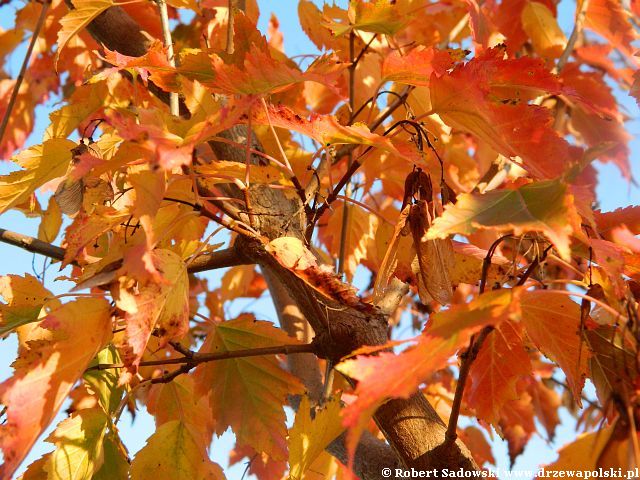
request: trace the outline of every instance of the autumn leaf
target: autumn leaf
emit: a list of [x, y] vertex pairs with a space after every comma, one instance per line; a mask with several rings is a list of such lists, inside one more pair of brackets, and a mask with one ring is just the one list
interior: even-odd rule
[[126, 312], [126, 337], [123, 349], [123, 361], [134, 371], [141, 359], [153, 330], [156, 329], [162, 345], [173, 339], [179, 339], [187, 333], [189, 319], [188, 276], [185, 262], [171, 250], [154, 250], [151, 254], [153, 264], [158, 271], [162, 272], [161, 280], [157, 282], [150, 282], [140, 287], [137, 294], [128, 291], [120, 287], [118, 291], [117, 303], [119, 307]]
[[255, 266], [251, 265], [241, 265], [230, 268], [223, 276], [221, 282], [221, 300], [228, 301], [241, 297], [252, 297], [256, 298], [260, 297], [267, 287], [265, 280], [260, 273], [256, 272]]
[[340, 413], [341, 407], [339, 398], [335, 398], [316, 409], [315, 416], [311, 419], [311, 408], [308, 396], [304, 395], [302, 399], [293, 426], [289, 431], [288, 446], [289, 451], [290, 479], [295, 480], [300, 480], [307, 477], [307, 472], [312, 465], [324, 451], [328, 444], [332, 442], [343, 430], [341, 423]]
[[472, 364], [469, 373], [469, 383], [465, 390], [465, 400], [467, 405], [474, 409], [477, 416], [488, 423], [497, 424], [500, 417], [500, 410], [506, 402], [517, 399], [518, 395], [516, 384], [520, 378], [531, 374], [532, 368], [528, 353], [522, 341], [521, 334], [522, 327], [516, 322], [508, 321], [502, 323], [487, 336], [476, 358]]
[[[594, 31], [608, 40], [614, 47], [618, 49], [634, 62], [633, 56], [636, 49], [631, 43], [639, 37], [631, 23], [628, 15], [625, 11], [622, 5], [614, 0], [593, 0], [588, 3], [586, 8], [585, 23], [585, 27]], [[579, 0], [579, 4], [583, 4], [584, 0]]]
[[[375, 237], [378, 225], [378, 218], [374, 215], [358, 206], [352, 205], [347, 208], [344, 203], [335, 208], [329, 217], [326, 229], [320, 231], [320, 238], [332, 252], [340, 251], [341, 242], [344, 250], [344, 270], [348, 280], [352, 279], [356, 269], [363, 259], [367, 257], [369, 244]], [[343, 227], [343, 217], [346, 213], [347, 221], [343, 237], [342, 231]]]
[[362, 0], [358, 0], [350, 3], [349, 10], [350, 21], [348, 23], [327, 22], [326, 25], [336, 36], [341, 36], [353, 30], [357, 30], [388, 35], [394, 35], [404, 27], [410, 19], [410, 11], [401, 11], [401, 6], [393, 3], [379, 2], [366, 2]]
[[36, 327], [31, 329], [23, 340], [25, 346], [14, 365], [14, 375], [0, 385], [0, 402], [7, 407], [7, 420], [0, 428], [0, 445], [4, 453], [5, 462], [0, 469], [0, 476], [7, 478], [11, 476], [31, 448], [37, 438], [53, 419], [70, 390], [94, 356], [111, 338], [110, 308], [105, 300], [94, 298], [81, 298], [64, 305], [48, 314]]
[[459, 196], [456, 204], [447, 205], [442, 216], [435, 219], [433, 225], [426, 234], [428, 239], [441, 238], [454, 234], [471, 234], [477, 229], [493, 229], [501, 232], [513, 231], [516, 236], [526, 231], [537, 231], [545, 234], [558, 250], [561, 256], [567, 260], [570, 256], [570, 234], [579, 232], [579, 218], [575, 209], [573, 197], [564, 184], [557, 181], [547, 181], [528, 184], [516, 189], [495, 190], [482, 194], [464, 194]]
[[56, 54], [56, 65], [61, 53], [69, 41], [90, 23], [95, 18], [103, 12], [114, 5], [113, 0], [74, 0], [73, 7], [60, 21], [62, 27], [58, 33], [58, 46]]
[[307, 249], [299, 238], [293, 237], [279, 237], [268, 243], [265, 247], [282, 266], [290, 270], [303, 280], [308, 285], [321, 294], [356, 309], [363, 311], [372, 311], [372, 305], [364, 302], [357, 294], [357, 290], [351, 285], [342, 281], [339, 276], [335, 274], [332, 268], [327, 265], [319, 265], [313, 254]]
[[388, 398], [407, 398], [415, 392], [420, 384], [432, 374], [446, 365], [450, 357], [462, 346], [467, 344], [471, 334], [467, 329], [447, 338], [422, 335], [415, 346], [397, 355], [387, 352], [382, 353], [377, 356], [361, 356], [341, 362], [335, 369], [358, 382], [355, 392], [357, 399], [345, 408], [343, 413], [344, 425], [350, 428], [347, 445], [350, 455], [354, 454], [357, 441], [360, 437], [366, 424], [379, 406]]
[[64, 480], [71, 478], [79, 480], [91, 480], [95, 472], [99, 470], [103, 462], [102, 448], [108, 422], [108, 418], [103, 410], [99, 408], [91, 408], [77, 411], [58, 425], [53, 433], [47, 438], [47, 442], [55, 444], [56, 449], [48, 458], [43, 468], [48, 474], [48, 478]]
[[44, 213], [38, 229], [38, 238], [46, 242], [51, 243], [54, 241], [58, 234], [62, 223], [62, 213], [54, 197], [50, 197], [47, 208]]
[[197, 480], [221, 480], [225, 478], [220, 466], [210, 460], [208, 455], [190, 426], [178, 420], [172, 420], [159, 426], [154, 434], [147, 440], [147, 444], [137, 453], [131, 465], [131, 480], [151, 480], [165, 478], [187, 478]]
[[531, 39], [534, 47], [542, 56], [553, 58], [558, 58], [562, 53], [566, 45], [566, 37], [560, 28], [556, 19], [552, 11], [543, 4], [535, 1], [527, 1], [522, 13], [522, 26], [524, 30]]
[[[286, 434], [284, 406], [288, 394], [301, 393], [302, 388], [298, 379], [283, 369], [273, 356], [257, 357], [237, 358], [205, 364], [198, 367], [195, 376], [197, 394], [204, 395], [210, 392], [210, 404], [216, 423], [216, 433], [221, 434], [230, 426], [235, 433], [240, 443], [249, 445], [257, 451], [265, 452], [274, 459], [283, 459], [287, 457], [285, 438]], [[254, 320], [253, 315], [245, 314], [235, 319], [217, 324], [205, 341], [201, 348], [201, 352], [227, 352], [235, 350], [299, 343], [295, 340], [268, 322]]]
[[449, 309], [438, 312], [431, 318], [425, 329], [425, 334], [432, 337], [449, 338], [468, 329], [479, 329], [488, 325], [498, 326], [502, 323], [510, 320], [519, 321], [521, 313], [520, 299], [523, 292], [519, 289], [502, 289], [487, 292], [483, 294], [466, 304], [452, 305]]
[[345, 126], [339, 123], [334, 115], [313, 115], [308, 119], [302, 117], [283, 105], [277, 106], [269, 105], [268, 110], [268, 117], [263, 109], [255, 109], [251, 120], [256, 124], [267, 125], [294, 130], [312, 138], [325, 147], [342, 144], [356, 144], [375, 147], [402, 157], [409, 161], [418, 161], [419, 157], [406, 148], [401, 148], [388, 138], [371, 132], [367, 126], [362, 124], [356, 124]]
[[58, 307], [59, 302], [49, 290], [45, 289], [40, 281], [36, 278], [27, 274], [25, 276], [9, 275], [0, 277], [0, 294], [7, 303], [5, 304], [0, 304], [0, 335], [4, 335], [9, 332], [23, 325], [37, 321], [45, 304], [50, 303]]
[[581, 393], [588, 370], [588, 364], [591, 354], [580, 334], [581, 330], [581, 321], [580, 306], [566, 295], [553, 291], [536, 290], [523, 293], [521, 299], [522, 319], [527, 335], [536, 346], [549, 358], [558, 364], [565, 374], [573, 395], [574, 400], [579, 406], [582, 404]]
[[24, 169], [0, 177], [0, 214], [24, 201], [39, 187], [47, 182], [65, 174], [72, 158], [71, 150], [76, 146], [75, 142], [64, 139], [49, 139], [42, 144], [34, 146], [24, 150], [14, 157], [14, 161]]
[[403, 55], [398, 51], [394, 51], [384, 59], [381, 73], [383, 81], [389, 81], [418, 86], [428, 86], [433, 71], [438, 75], [444, 74], [447, 70], [453, 66], [453, 59], [450, 53], [447, 51], [438, 50], [434, 48], [419, 48], [411, 49], [407, 54]]
[[74, 261], [79, 261], [81, 251], [97, 239], [99, 236], [112, 229], [131, 215], [127, 210], [117, 210], [112, 207], [96, 207], [96, 210], [91, 214], [81, 211], [75, 218], [72, 224], [68, 226], [65, 232], [65, 239], [66, 243], [65, 256], [62, 263], [64, 267]]
[[503, 59], [501, 48], [493, 48], [465, 64], [455, 67], [452, 72], [439, 76], [433, 73], [430, 84], [432, 109], [451, 127], [470, 132], [497, 152], [509, 158], [521, 157], [523, 167], [537, 179], [551, 179], [563, 173], [574, 161], [574, 155], [570, 150], [569, 145], [551, 126], [553, 120], [548, 109], [525, 103], [530, 91], [547, 92], [561, 92], [561, 86], [549, 73], [540, 62], [525, 58], [519, 59]]

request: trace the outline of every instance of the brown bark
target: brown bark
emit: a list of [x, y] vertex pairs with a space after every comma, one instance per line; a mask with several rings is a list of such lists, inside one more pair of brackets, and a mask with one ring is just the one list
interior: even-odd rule
[[[336, 362], [344, 355], [363, 345], [379, 345], [387, 342], [387, 318], [395, 300], [370, 314], [330, 301], [316, 293], [295, 275], [282, 267], [257, 242], [239, 238], [235, 245], [247, 258], [259, 264], [272, 287], [272, 292], [284, 328], [294, 320], [288, 317], [292, 311], [287, 309], [293, 306], [297, 307], [296, 318], [301, 313], [316, 333], [314, 341], [319, 346], [322, 356]], [[375, 415], [376, 422], [404, 466], [421, 470], [437, 467], [476, 469], [476, 465], [468, 451], [460, 441], [446, 452], [441, 452], [445, 439], [445, 426], [433, 408], [419, 392], [408, 399], [391, 399]], [[249, 193], [254, 214], [252, 226], [263, 235], [271, 239], [286, 235], [302, 238], [304, 230], [304, 211], [301, 200], [286, 198], [282, 191], [255, 185]], [[92, 35], [110, 49], [132, 56], [139, 56], [145, 53], [148, 40], [141, 32], [139, 27], [120, 7], [111, 7], [87, 27]], [[364, 478], [380, 478], [380, 469], [384, 467], [394, 468], [388, 447], [367, 436], [358, 451], [356, 470]], [[245, 149], [218, 142], [211, 145], [218, 157], [228, 160], [245, 161]], [[250, 132], [243, 126], [236, 126], [221, 135], [242, 144]], [[344, 442], [339, 438], [328, 450], [341, 460], [345, 460]], [[315, 369], [306, 381], [315, 391], [318, 387], [317, 373]], [[253, 146], [258, 149], [260, 144], [252, 137]], [[249, 223], [249, 217], [244, 213], [242, 221]], [[396, 297], [400, 299], [401, 287]]]

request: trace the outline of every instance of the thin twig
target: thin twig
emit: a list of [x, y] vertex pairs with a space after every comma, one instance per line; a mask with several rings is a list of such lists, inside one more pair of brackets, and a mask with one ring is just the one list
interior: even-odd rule
[[581, 2], [577, 2], [576, 8], [579, 9], [576, 13], [576, 20], [572, 32], [565, 48], [559, 59], [554, 71], [557, 74], [563, 69], [573, 51], [578, 38], [583, 28], [587, 10], [589, 4], [589, 0], [584, 0]]
[[[187, 367], [186, 372], [202, 363], [221, 360], [259, 356], [283, 354], [311, 353], [315, 353], [316, 349], [316, 345], [312, 343], [307, 344], [282, 345], [250, 349], [246, 349], [223, 352], [209, 353], [201, 353], [195, 352], [181, 348], [181, 350], [189, 352], [188, 356], [183, 353], [183, 357], [159, 360], [143, 361], [139, 363], [139, 367], [152, 366], [181, 365]], [[87, 369], [86, 371], [125, 368], [125, 365], [119, 364], [98, 364]]]
[[[337, 271], [340, 276], [344, 273], [344, 266], [346, 251], [347, 235], [349, 223], [350, 204], [346, 201], [343, 205], [342, 216], [337, 267]], [[354, 60], [355, 50], [355, 32], [351, 30], [349, 40], [349, 52], [351, 64], [348, 71], [349, 77], [349, 108], [352, 113], [355, 107], [355, 70], [358, 63]], [[345, 198], [351, 198], [352, 193], [352, 183], [350, 178], [346, 185]], [[350, 169], [353, 162], [353, 150], [349, 152], [348, 165]], [[331, 376], [327, 375], [325, 381]]]
[[22, 83], [34, 48], [38, 37], [46, 18], [46, 15], [50, 5], [50, 1], [43, 2], [39, 18], [36, 24], [20, 70], [12, 91], [4, 116], [0, 125], [0, 144], [1, 146], [6, 129]]
[[460, 355], [461, 359], [461, 364], [457, 383], [446, 433], [445, 436], [445, 443], [452, 444], [457, 440], [457, 425], [463, 396], [467, 378], [472, 364], [476, 358], [483, 344], [487, 337], [495, 328], [491, 325], [485, 327], [477, 334], [472, 336], [469, 343], [469, 347]]
[[[169, 23], [167, 7], [165, 0], [156, 0], [159, 10], [163, 34], [163, 38], [165, 46], [167, 49], [167, 53], [169, 65], [174, 68], [176, 67], [174, 52]], [[171, 114], [177, 117], [180, 113], [178, 92], [170, 92], [170, 110]]]

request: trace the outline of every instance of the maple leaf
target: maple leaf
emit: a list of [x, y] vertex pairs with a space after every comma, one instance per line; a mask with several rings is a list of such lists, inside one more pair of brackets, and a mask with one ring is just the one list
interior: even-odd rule
[[565, 374], [576, 404], [582, 406], [581, 393], [588, 370], [588, 364], [592, 354], [582, 339], [581, 333], [581, 319], [580, 306], [566, 295], [554, 291], [536, 290], [523, 293], [520, 300], [522, 309], [521, 318], [528, 336], [535, 345], [549, 358], [558, 364]]
[[351, 285], [343, 282], [329, 265], [318, 265], [315, 257], [304, 245], [300, 239], [295, 237], [279, 237], [268, 243], [265, 247], [282, 266], [292, 271], [308, 285], [321, 294], [340, 303], [362, 311], [372, 311], [372, 305], [364, 302], [357, 294], [357, 289]]
[[56, 54], [56, 65], [61, 53], [72, 37], [76, 35], [90, 23], [94, 19], [103, 12], [114, 5], [113, 0], [76, 0], [72, 2], [74, 8], [69, 11], [60, 21], [62, 27], [58, 33], [58, 48]]
[[201, 445], [197, 433], [194, 433], [192, 427], [179, 420], [172, 420], [159, 426], [154, 434], [147, 440], [147, 444], [136, 455], [131, 465], [131, 480], [148, 480], [166, 478], [187, 478], [197, 480], [221, 480], [225, 478], [220, 466], [210, 460], [205, 448]]
[[45, 289], [38, 279], [30, 275], [26, 274], [24, 277], [15, 275], [9, 275], [0, 277], [0, 294], [8, 304], [0, 304], [0, 335], [4, 335], [9, 332], [23, 325], [37, 321], [45, 304], [50, 304], [55, 306], [59, 306], [59, 302], [54, 297], [52, 293]]
[[111, 338], [110, 306], [105, 300], [94, 298], [81, 298], [64, 305], [48, 314], [38, 325], [28, 331], [23, 340], [24, 347], [14, 365], [15, 374], [0, 385], [0, 402], [7, 407], [7, 420], [0, 428], [0, 445], [4, 453], [4, 463], [0, 468], [0, 477], [9, 478], [20, 464], [37, 438], [56, 415], [64, 399], [91, 360]]
[[289, 449], [289, 460], [290, 470], [289, 475], [292, 480], [300, 480], [307, 477], [307, 472], [313, 464], [324, 451], [328, 444], [332, 442], [344, 429], [341, 424], [340, 414], [341, 406], [339, 397], [333, 398], [315, 411], [315, 415], [312, 420], [309, 398], [305, 395], [302, 399], [293, 425], [289, 431], [288, 445]]
[[59, 423], [54, 432], [48, 437], [46, 441], [55, 445], [56, 449], [47, 459], [47, 463], [43, 466], [43, 470], [48, 473], [48, 478], [59, 479], [66, 479], [71, 478], [79, 480], [91, 480], [95, 472], [99, 470], [104, 459], [102, 452], [104, 438], [109, 419], [101, 408], [91, 408], [76, 411], [68, 418]]
[[91, 214], [81, 211], [76, 217], [73, 222], [65, 231], [65, 238], [66, 246], [64, 261], [62, 262], [64, 267], [74, 261], [78, 261], [80, 252], [92, 242], [101, 235], [110, 230], [130, 216], [129, 212], [125, 210], [117, 210], [112, 207], [97, 207], [95, 211]]
[[13, 160], [24, 169], [0, 177], [0, 214], [28, 199], [35, 190], [47, 182], [65, 174], [72, 158], [72, 149], [76, 146], [75, 142], [64, 139], [49, 139], [42, 144], [31, 147], [19, 153]]
[[503, 405], [500, 411], [499, 434], [508, 441], [508, 450], [512, 467], [516, 457], [522, 453], [532, 435], [535, 431], [534, 414], [534, 410], [531, 397], [526, 391], [518, 391], [518, 398], [507, 402]]
[[[302, 393], [302, 387], [298, 379], [282, 369], [275, 357], [257, 357], [237, 358], [200, 365], [195, 372], [196, 393], [200, 395], [209, 395], [211, 409], [216, 420], [216, 433], [221, 434], [230, 426], [241, 444], [248, 444], [257, 451], [266, 453], [275, 460], [287, 458], [285, 438], [286, 434], [284, 406], [288, 394]], [[299, 343], [293, 338], [288, 336], [268, 322], [255, 320], [252, 315], [245, 314], [235, 319], [220, 323], [215, 326], [201, 347], [201, 352], [227, 352], [235, 350]]]
[[390, 81], [419, 86], [428, 86], [430, 81], [431, 76], [434, 72], [438, 75], [443, 75], [447, 70], [453, 66], [453, 60], [450, 52], [436, 49], [432, 47], [429, 48], [419, 47], [409, 51], [406, 55], [401, 55], [399, 51], [394, 51], [384, 59], [381, 72], [382, 81]]
[[[635, 62], [637, 60], [632, 56], [635, 52], [632, 42], [639, 37], [632, 25], [627, 14], [620, 3], [613, 0], [592, 0], [587, 4], [585, 16], [585, 27], [594, 31], [605, 38], [616, 48], [626, 55], [631, 61]], [[585, 0], [578, 0], [581, 5]]]
[[267, 287], [266, 283], [261, 274], [257, 272], [254, 265], [240, 265], [230, 268], [223, 276], [221, 282], [221, 297], [222, 301], [230, 301], [239, 297], [252, 297], [256, 298], [260, 297]]
[[[546, 179], [554, 178], [564, 172], [574, 161], [574, 153], [570, 152], [569, 144], [551, 127], [553, 119], [548, 109], [534, 105], [521, 104], [520, 94], [533, 90], [538, 91], [556, 92], [560, 90], [560, 86], [538, 60], [525, 59], [506, 60], [502, 58], [502, 48], [492, 48], [464, 65], [456, 67], [451, 73], [443, 75], [432, 74], [430, 85], [432, 109], [449, 125], [472, 133], [496, 151], [510, 158], [520, 157], [524, 168], [537, 178]], [[490, 95], [499, 92], [503, 95]]]
[[532, 369], [529, 355], [522, 342], [521, 333], [522, 327], [517, 323], [509, 321], [502, 323], [488, 335], [470, 369], [469, 374], [469, 383], [465, 390], [465, 402], [475, 411], [477, 416], [488, 423], [496, 424], [500, 417], [500, 411], [506, 402], [517, 399], [518, 395], [516, 388], [516, 384], [520, 378], [531, 374]]
[[629, 453], [634, 451], [633, 443], [638, 440], [630, 438], [629, 434], [634, 435], [638, 434], [629, 432], [618, 418], [614, 423], [598, 431], [582, 434], [573, 442], [559, 449], [559, 458], [553, 464], [545, 466], [545, 470], [550, 472], [580, 470], [585, 471], [596, 471], [601, 468], [605, 470], [612, 469], [616, 471], [620, 469], [633, 471], [637, 466], [634, 460], [629, 460]]
[[345, 227], [344, 237], [342, 236], [343, 220], [345, 213], [345, 207], [344, 203], [335, 208], [329, 217], [326, 229], [321, 230], [319, 237], [332, 253], [340, 250], [340, 244], [343, 243], [344, 259], [344, 271], [348, 281], [352, 279], [357, 267], [367, 255], [367, 250], [370, 243], [375, 237], [378, 225], [378, 218], [374, 215], [359, 207], [353, 205], [348, 207], [347, 214], [348, 222]]
[[452, 305], [448, 310], [440, 311], [433, 316], [427, 325], [425, 333], [430, 336], [444, 338], [449, 338], [460, 332], [470, 329], [478, 329], [487, 325], [499, 326], [503, 322], [510, 320], [516, 321], [520, 319], [520, 298], [523, 291], [517, 289], [504, 289], [486, 292], [468, 303], [459, 305]]
[[409, 3], [403, 1], [391, 3], [385, 2], [369, 2], [362, 0], [357, 0], [350, 3], [348, 12], [349, 22], [341, 23], [327, 20], [325, 24], [336, 36], [341, 36], [353, 30], [358, 30], [366, 32], [378, 33], [386, 35], [394, 35], [404, 28], [411, 18], [409, 9], [407, 8]]
[[358, 124], [347, 126], [340, 124], [334, 115], [312, 115], [310, 119], [305, 119], [285, 106], [281, 105], [276, 106], [268, 105], [268, 116], [263, 108], [253, 110], [252, 122], [256, 124], [269, 125], [294, 130], [312, 138], [325, 147], [342, 144], [356, 144], [370, 146], [392, 153], [409, 161], [421, 162], [415, 152], [397, 144], [387, 137], [372, 133], [366, 125]]
[[544, 233], [554, 245], [564, 260], [570, 258], [570, 235], [580, 232], [580, 220], [574, 204], [574, 199], [564, 183], [557, 181], [547, 181], [528, 184], [519, 188], [490, 191], [484, 194], [463, 194], [458, 197], [456, 204], [447, 205], [442, 216], [436, 218], [426, 235], [427, 239], [443, 238], [456, 233], [468, 235], [479, 229], [492, 229], [503, 232], [512, 231], [517, 235], [529, 231], [536, 231]]
[[564, 34], [561, 29], [553, 12], [543, 4], [535, 1], [527, 1], [522, 13], [522, 28], [531, 39], [535, 50], [545, 57], [558, 58], [564, 50], [567, 42]]
[[177, 254], [169, 250], [155, 250], [150, 253], [152, 265], [161, 273], [160, 281], [148, 283], [140, 286], [137, 294], [133, 294], [121, 287], [117, 290], [117, 305], [126, 312], [125, 319], [127, 324], [125, 343], [123, 347], [123, 361], [134, 372], [139, 363], [145, 350], [152, 332], [156, 329], [162, 345], [173, 339], [178, 339], [184, 336], [188, 330], [189, 312], [188, 275], [185, 263]]
[[415, 393], [419, 385], [435, 372], [445, 366], [452, 355], [462, 346], [467, 344], [472, 333], [467, 329], [446, 338], [421, 335], [416, 345], [397, 355], [385, 351], [377, 356], [362, 356], [346, 360], [335, 366], [338, 371], [358, 381], [355, 392], [357, 399], [345, 408], [343, 413], [344, 425], [350, 428], [347, 440], [347, 446], [351, 458], [355, 451], [356, 444], [365, 426], [378, 407], [387, 399], [394, 397], [406, 398]]

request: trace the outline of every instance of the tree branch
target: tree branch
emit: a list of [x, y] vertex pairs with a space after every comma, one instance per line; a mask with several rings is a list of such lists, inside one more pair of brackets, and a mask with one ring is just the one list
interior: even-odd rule
[[[254, 263], [239, 252], [233, 247], [199, 255], [192, 260], [188, 267], [188, 273], [197, 273], [210, 270]], [[40, 240], [36, 238], [0, 228], [0, 242], [12, 245], [36, 254], [42, 255], [56, 260], [63, 261], [66, 252], [65, 249]], [[122, 261], [120, 260], [104, 267], [103, 271], [116, 271], [121, 265]], [[71, 263], [79, 266], [74, 259]]]
[[[306, 344], [292, 344], [230, 351], [214, 353], [203, 353], [195, 352], [188, 350], [189, 354], [179, 358], [172, 358], [161, 360], [144, 361], [140, 362], [139, 366], [185, 365], [189, 367], [187, 371], [202, 363], [237, 358], [245, 358], [257, 356], [284, 354], [288, 355], [300, 353], [313, 353], [317, 347], [312, 343]], [[125, 368], [125, 365], [119, 364], [99, 364], [87, 369], [87, 371], [98, 370], [105, 370], [119, 368]]]
[[36, 24], [20, 70], [12, 91], [4, 116], [0, 125], [0, 144], [2, 144], [2, 140], [14, 106], [22, 83], [35, 45], [42, 27], [46, 18], [46, 15], [50, 5], [50, 1], [46, 0], [42, 4], [41, 12]]

